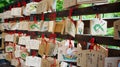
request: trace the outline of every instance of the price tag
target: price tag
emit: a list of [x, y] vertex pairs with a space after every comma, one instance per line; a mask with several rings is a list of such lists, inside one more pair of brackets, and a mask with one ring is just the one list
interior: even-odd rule
[[21, 36], [23, 37], [19, 37], [19, 41], [18, 44], [21, 45], [25, 45], [29, 44], [30, 36]]

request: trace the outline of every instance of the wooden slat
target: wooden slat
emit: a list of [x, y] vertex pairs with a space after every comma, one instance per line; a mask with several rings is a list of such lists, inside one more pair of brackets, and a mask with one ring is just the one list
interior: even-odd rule
[[95, 43], [108, 45], [119, 46], [120, 46], [120, 40], [114, 40], [113, 37], [111, 37], [99, 36], [85, 35], [76, 35], [75, 39], [79, 41], [82, 41], [89, 42], [91, 38], [95, 38]]
[[108, 53], [108, 57], [120, 57], [120, 50], [110, 49], [109, 49]]

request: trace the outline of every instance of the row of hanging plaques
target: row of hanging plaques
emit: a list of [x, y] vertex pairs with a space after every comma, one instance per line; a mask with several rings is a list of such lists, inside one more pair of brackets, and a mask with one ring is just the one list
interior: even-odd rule
[[[8, 10], [0, 14], [0, 18], [5, 18], [3, 19], [12, 18], [15, 16], [16, 17], [23, 17], [23, 15], [28, 16], [31, 14], [41, 14], [43, 12], [47, 13], [46, 12], [56, 11], [56, 0], [43, 0], [39, 2], [31, 2], [27, 4], [25, 5], [27, 6], [18, 7], [20, 6], [16, 7], [10, 8], [12, 10]], [[91, 3], [105, 3], [108, 1], [106, 0], [64, 0], [63, 3], [63, 8], [67, 8], [71, 6], [74, 6], [78, 4]]]
[[[93, 67], [104, 67], [103, 63], [105, 58], [108, 56], [108, 52], [107, 49], [99, 45], [98, 44], [94, 45], [93, 49], [87, 50], [82, 50], [81, 44], [79, 43], [78, 43], [76, 48], [73, 40], [65, 40], [59, 41], [54, 37], [47, 38], [42, 35], [41, 38], [31, 39], [30, 36], [26, 36], [25, 34], [13, 33], [12, 34], [8, 33], [4, 33], [2, 38], [5, 38], [5, 49], [6, 59], [10, 61], [14, 66], [19, 66], [19, 63], [23, 63], [22, 64], [27, 66], [42, 67], [47, 67], [44, 65], [48, 65], [46, 66], [51, 67], [52, 64], [54, 66], [52, 67], [67, 67], [66, 64], [66, 62], [77, 62], [77, 65], [82, 67], [88, 67], [89, 65]], [[53, 59], [52, 56], [56, 56], [57, 54], [57, 58]], [[42, 58], [38, 57], [37, 54], [38, 54], [43, 57]], [[59, 64], [61, 61], [61, 64], [65, 64], [61, 66]], [[32, 51], [30, 50], [36, 50], [34, 51], [30, 52]], [[99, 61], [99, 62], [96, 61], [100, 60]], [[73, 67], [75, 66], [73, 65], [72, 65]], [[70, 64], [69, 67], [71, 66]], [[93, 44], [92, 42], [91, 44]], [[97, 65], [98, 63], [99, 65]], [[94, 66], [92, 66], [93, 64]], [[96, 64], [97, 66], [95, 66]], [[54, 65], [55, 63], [55, 66]], [[87, 63], [87, 66], [86, 65]]]
[[0, 18], [6, 19], [16, 17], [23, 17], [25, 15], [26, 16], [30, 16], [32, 14], [40, 14], [46, 12], [44, 13], [49, 12], [56, 11], [56, 0], [43, 0], [39, 2], [31, 2], [26, 4], [26, 6], [19, 7], [21, 6], [11, 8], [11, 9], [6, 11], [2, 13], [0, 13]]
[[[58, 22], [54, 21], [43, 21], [43, 20], [35, 22], [36, 21], [28, 21], [26, 20], [18, 22], [12, 21], [4, 23], [1, 23], [0, 26], [2, 28], [0, 28], [3, 32], [5, 30], [3, 29], [10, 30], [23, 30], [34, 31], [38, 31], [45, 32], [46, 31], [54, 33], [54, 32], [58, 32], [62, 34], [68, 34], [74, 37], [75, 37], [75, 34], [83, 34], [84, 32], [84, 22], [80, 20], [79, 20], [76, 22], [75, 22], [69, 18], [65, 18], [67, 19]], [[95, 35], [106, 35], [107, 31], [107, 21], [106, 21], [102, 19], [96, 18], [90, 21], [90, 34]]]

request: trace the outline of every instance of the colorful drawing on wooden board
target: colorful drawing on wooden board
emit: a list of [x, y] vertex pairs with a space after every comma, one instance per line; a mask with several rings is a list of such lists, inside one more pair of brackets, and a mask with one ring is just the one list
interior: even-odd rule
[[33, 24], [29, 27], [32, 29], [36, 29], [35, 28], [39, 29], [40, 28], [37, 24]]
[[77, 54], [77, 48], [74, 47], [74, 42], [73, 40], [71, 45], [69, 45], [69, 40], [65, 41], [63, 41], [59, 47], [58, 50], [58, 60], [61, 61], [74, 62], [76, 62], [77, 58], [76, 52]]
[[106, 21], [101, 19], [96, 18], [92, 20], [91, 19], [90, 28], [90, 33], [93, 35], [106, 35], [107, 31], [107, 22]]
[[66, 54], [63, 54], [63, 59], [67, 61], [75, 61], [77, 58], [78, 57], [73, 54], [75, 51], [75, 49], [73, 48], [66, 48]]
[[105, 23], [101, 24], [98, 24], [94, 25], [94, 29], [96, 33], [97, 32], [100, 30], [104, 32], [104, 29], [102, 27]]
[[13, 46], [6, 46], [6, 52], [13, 52], [14, 50]]
[[28, 53], [26, 52], [21, 52], [21, 58], [24, 59], [28, 56]]

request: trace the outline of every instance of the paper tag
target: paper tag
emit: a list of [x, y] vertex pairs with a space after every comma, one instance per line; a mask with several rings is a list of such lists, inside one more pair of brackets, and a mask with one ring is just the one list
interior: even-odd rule
[[46, 52], [48, 52], [48, 56], [53, 56], [53, 54], [56, 44], [52, 43], [47, 44], [48, 47], [45, 48], [49, 51]]
[[16, 59], [12, 59], [11, 61], [11, 65], [18, 67], [17, 66], [19, 65], [19, 61]]
[[[68, 47], [69, 45], [69, 40], [66, 40], [65, 45], [66, 46]], [[74, 48], [74, 42], [75, 41], [71, 40], [71, 43]]]
[[53, 21], [49, 21], [49, 25], [48, 32], [54, 32], [55, 24], [55, 22]]
[[19, 28], [19, 23], [11, 23], [11, 30], [18, 30]]
[[49, 31], [48, 30], [48, 22], [41, 21], [40, 24], [41, 22], [41, 32]]
[[22, 46], [16, 45], [15, 48], [15, 50], [20, 51], [21, 50], [20, 47]]
[[26, 62], [25, 62], [27, 66], [32, 66], [37, 67], [41, 67], [41, 58], [34, 56], [36, 57], [29, 56], [27, 57], [26, 58]]
[[14, 53], [16, 58], [20, 57], [20, 51], [18, 50], [17, 49]]
[[26, 65], [25, 66], [25, 61], [24, 60], [20, 58], [21, 67], [30, 67]]
[[7, 34], [6, 36], [5, 34], [5, 41], [12, 42], [14, 42], [14, 35]]
[[27, 15], [32, 14], [36, 14], [37, 12], [36, 13], [36, 8], [38, 4], [37, 2], [30, 2], [32, 3], [28, 3], [26, 6], [24, 14]]
[[10, 26], [9, 23], [2, 23], [1, 25], [3, 30], [6, 29], [6, 30], [10, 30]]
[[40, 22], [36, 23], [30, 22], [29, 25], [30, 31], [40, 31]]
[[76, 26], [77, 32], [75, 33], [79, 34], [83, 34], [84, 30], [84, 24], [80, 19], [78, 22], [77, 20], [77, 25]]
[[25, 45], [29, 44], [30, 36], [21, 36], [23, 37], [19, 37], [19, 41], [18, 44], [21, 45]]
[[92, 35], [105, 35], [107, 32], [107, 22], [101, 19], [95, 18], [97, 19], [93, 19], [90, 23], [90, 31]]
[[55, 56], [58, 54], [59, 42], [56, 42], [55, 47], [53, 54]]
[[40, 1], [37, 6], [37, 10], [36, 8], [37, 13], [39, 13], [46, 12], [48, 9], [48, 5], [46, 0], [42, 0], [44, 1]]
[[75, 37], [76, 29], [75, 24], [72, 22], [74, 21], [72, 21], [68, 18], [67, 17], [66, 22], [65, 32], [69, 34], [74, 37]]
[[4, 12], [4, 16], [2, 16], [2, 19], [4, 17], [4, 19], [11, 18], [13, 18], [12, 14], [11, 16], [11, 11], [9, 10]]
[[6, 59], [6, 55], [4, 54], [0, 54], [0, 59]]
[[29, 30], [29, 27], [28, 29], [29, 25], [28, 21], [21, 21], [19, 24], [19, 30]]
[[22, 17], [22, 8], [21, 7], [17, 8], [19, 7], [15, 8], [12, 8], [11, 11], [11, 15], [18, 17]]
[[27, 45], [26, 46], [27, 49], [37, 49], [38, 50], [39, 49], [40, 41], [34, 39], [30, 39], [32, 40], [29, 40], [29, 44]]
[[23, 8], [23, 14], [26, 16], [30, 16], [30, 11], [26, 10], [28, 9], [28, 6], [24, 7]]
[[69, 65], [67, 63], [63, 62], [61, 62], [60, 67], [67, 67]]

